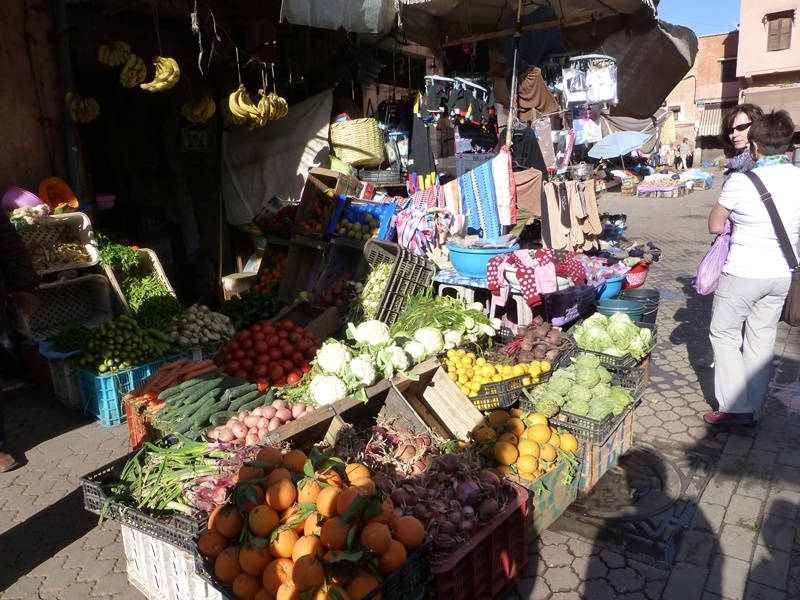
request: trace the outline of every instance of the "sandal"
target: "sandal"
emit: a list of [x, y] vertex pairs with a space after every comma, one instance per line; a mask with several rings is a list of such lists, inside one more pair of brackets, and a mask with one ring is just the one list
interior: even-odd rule
[[19, 466], [19, 463], [14, 459], [12, 455], [5, 452], [0, 452], [0, 473], [8, 472], [13, 470]]

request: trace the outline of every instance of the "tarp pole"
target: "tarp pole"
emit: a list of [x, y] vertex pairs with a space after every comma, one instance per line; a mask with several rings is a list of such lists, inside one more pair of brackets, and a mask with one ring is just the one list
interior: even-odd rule
[[518, 6], [516, 23], [516, 27], [514, 35], [514, 52], [512, 70], [512, 77], [511, 94], [508, 118], [506, 124], [506, 146], [510, 149], [513, 143], [513, 132], [516, 119], [517, 101], [517, 60], [521, 34], [520, 28], [522, 12], [522, 0], [518, 0]]

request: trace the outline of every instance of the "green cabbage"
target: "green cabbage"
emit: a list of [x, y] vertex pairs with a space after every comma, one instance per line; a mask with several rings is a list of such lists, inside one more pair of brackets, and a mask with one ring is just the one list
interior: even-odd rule
[[599, 329], [591, 329], [584, 332], [580, 337], [576, 336], [579, 347], [601, 353], [605, 353], [614, 347], [614, 342], [612, 338], [606, 331]]

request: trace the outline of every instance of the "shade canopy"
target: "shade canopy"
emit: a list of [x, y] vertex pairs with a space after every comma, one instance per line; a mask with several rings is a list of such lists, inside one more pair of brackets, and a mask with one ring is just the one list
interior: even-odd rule
[[618, 157], [640, 149], [653, 136], [636, 131], [620, 131], [607, 136], [597, 143], [588, 151], [588, 155], [593, 158], [602, 159], [606, 159]]

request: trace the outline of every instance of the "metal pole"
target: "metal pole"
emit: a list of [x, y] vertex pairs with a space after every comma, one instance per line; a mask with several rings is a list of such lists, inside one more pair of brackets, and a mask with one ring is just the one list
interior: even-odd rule
[[518, 0], [518, 6], [516, 24], [514, 35], [514, 52], [512, 70], [512, 79], [510, 104], [506, 127], [506, 146], [510, 148], [513, 144], [513, 129], [516, 116], [517, 100], [516, 102], [517, 93], [516, 89], [517, 85], [517, 59], [521, 33], [520, 28], [522, 12], [522, 0]]

